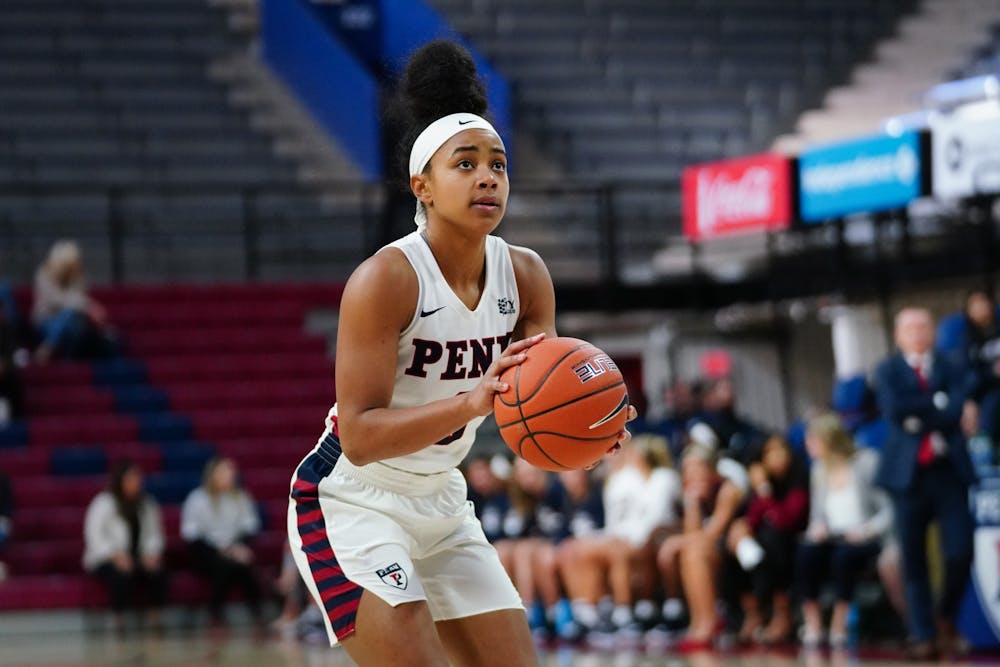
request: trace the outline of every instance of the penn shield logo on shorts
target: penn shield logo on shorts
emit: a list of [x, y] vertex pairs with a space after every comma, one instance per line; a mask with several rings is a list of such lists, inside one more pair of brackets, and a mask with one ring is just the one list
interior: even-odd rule
[[398, 563], [394, 563], [382, 569], [378, 569], [376, 573], [384, 583], [399, 589], [406, 589], [408, 585], [408, 580], [407, 576]]

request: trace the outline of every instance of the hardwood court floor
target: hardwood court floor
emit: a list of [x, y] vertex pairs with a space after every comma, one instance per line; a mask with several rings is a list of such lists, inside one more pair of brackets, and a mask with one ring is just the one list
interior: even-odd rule
[[[354, 664], [342, 650], [304, 645], [297, 642], [255, 636], [252, 632], [238, 629], [221, 633], [170, 633], [162, 637], [138, 636], [119, 639], [108, 635], [95, 636], [80, 632], [5, 634], [0, 640], [0, 665], [15, 667], [344, 667]], [[649, 655], [638, 653], [597, 653], [568, 649], [542, 651], [542, 666], [547, 667], [746, 667], [864, 667], [879, 665], [914, 665], [897, 659], [882, 660], [848, 655], [832, 656], [825, 654], [806, 655], [793, 650], [785, 652], [746, 652], [741, 654]], [[966, 661], [970, 664], [1000, 664], [999, 656]]]

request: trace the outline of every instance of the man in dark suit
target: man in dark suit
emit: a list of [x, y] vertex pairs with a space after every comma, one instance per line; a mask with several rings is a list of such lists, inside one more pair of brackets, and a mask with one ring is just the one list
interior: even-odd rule
[[[934, 323], [928, 310], [907, 307], [896, 316], [895, 339], [899, 351], [880, 364], [876, 378], [879, 406], [890, 426], [876, 481], [892, 494], [902, 556], [913, 658], [932, 658], [937, 652], [934, 639], [939, 638], [941, 651], [953, 652], [955, 639], [954, 621], [968, 581], [973, 554], [973, 523], [968, 505], [968, 488], [976, 479], [963, 432], [963, 424], [975, 423], [975, 406], [967, 401], [969, 386], [963, 366], [945, 355], [933, 352]], [[939, 524], [945, 571], [944, 589], [935, 616], [928, 578], [926, 550], [926, 530], [935, 516]]]

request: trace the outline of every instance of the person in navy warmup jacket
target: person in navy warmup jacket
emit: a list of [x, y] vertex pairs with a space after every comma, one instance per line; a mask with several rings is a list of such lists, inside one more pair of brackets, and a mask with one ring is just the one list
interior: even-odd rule
[[[968, 505], [968, 488], [976, 479], [962, 426], [976, 423], [975, 405], [968, 401], [969, 384], [961, 363], [952, 357], [933, 351], [934, 323], [928, 310], [907, 307], [897, 314], [894, 335], [898, 350], [878, 367], [876, 379], [879, 406], [888, 424], [888, 434], [876, 481], [890, 492], [894, 504], [896, 527], [901, 547], [913, 658], [928, 658], [942, 650], [949, 653], [955, 646], [954, 620], [968, 581], [973, 553], [973, 524]], [[928, 578], [925, 532], [935, 517], [939, 524], [945, 572], [944, 588], [937, 606], [933, 605]]]

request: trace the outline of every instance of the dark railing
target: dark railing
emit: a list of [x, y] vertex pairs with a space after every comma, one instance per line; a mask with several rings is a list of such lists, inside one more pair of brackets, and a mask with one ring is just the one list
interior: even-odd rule
[[[736, 302], [765, 302], [828, 293], [887, 301], [890, 293], [910, 284], [961, 276], [992, 284], [1000, 253], [991, 199], [976, 200], [955, 215], [914, 224], [904, 210], [863, 219], [727, 241], [693, 244], [681, 236], [679, 184], [667, 181], [606, 183], [518, 181], [515, 176], [507, 214], [499, 232], [509, 242], [534, 248], [547, 262], [562, 310], [619, 310], [653, 308], [712, 308]], [[159, 184], [154, 185], [0, 185], [0, 277], [27, 283], [55, 238], [76, 238], [83, 245], [89, 275], [95, 283], [345, 280], [356, 265], [381, 245], [412, 230], [414, 199], [407, 193], [379, 184], [327, 181], [308, 191], [296, 185]], [[858, 224], [869, 225], [873, 240], [859, 242], [846, 232]], [[330, 204], [320, 209], [321, 198]]]
[[[182, 279], [211, 280], [311, 279], [320, 276], [344, 280], [352, 267], [383, 244], [409, 231], [414, 203], [411, 195], [380, 183], [333, 181], [315, 184], [310, 191], [296, 185], [230, 185], [223, 183], [132, 185], [0, 185], [0, 273], [16, 280], [27, 280], [55, 238], [77, 238], [85, 248], [89, 273], [98, 281], [115, 283]], [[501, 233], [511, 242], [531, 246], [548, 259], [555, 278], [573, 282], [614, 285], [622, 282], [622, 264], [640, 256], [646, 260], [654, 250], [679, 233], [677, 183], [644, 183], [516, 182]], [[198, 203], [217, 206], [217, 210], [199, 210]], [[208, 265], [199, 267], [198, 255], [208, 256]]]

